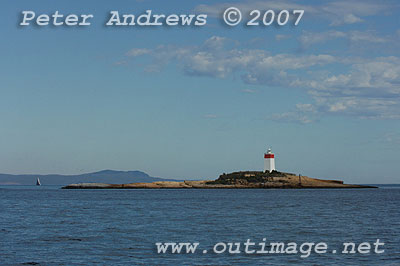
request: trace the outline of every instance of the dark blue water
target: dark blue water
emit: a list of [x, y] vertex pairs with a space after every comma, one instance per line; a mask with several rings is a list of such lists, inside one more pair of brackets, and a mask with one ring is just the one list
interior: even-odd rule
[[[325, 190], [63, 190], [44, 186], [40, 187], [1, 187], [0, 195], [0, 265], [37, 264], [44, 265], [234, 265], [285, 265], [289, 264], [320, 265], [400, 265], [400, 188]], [[329, 245], [327, 254], [312, 254], [306, 258], [301, 258], [299, 254], [216, 254], [212, 252], [213, 245], [219, 242], [244, 242], [248, 239], [261, 243], [264, 237], [267, 243], [274, 241], [293, 242], [325, 242]], [[365, 242], [374, 243], [378, 237], [384, 244], [384, 254], [341, 254], [342, 243], [351, 241], [356, 243]], [[197, 254], [157, 254], [154, 242], [200, 242]], [[333, 249], [339, 250], [336, 254], [331, 253]], [[208, 250], [208, 254], [202, 254], [204, 249]]]

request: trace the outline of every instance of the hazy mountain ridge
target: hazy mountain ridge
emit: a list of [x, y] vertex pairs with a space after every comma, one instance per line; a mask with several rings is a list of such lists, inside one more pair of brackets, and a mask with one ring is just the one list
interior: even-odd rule
[[150, 177], [147, 173], [140, 171], [128, 171], [106, 170], [102, 170], [96, 172], [73, 175], [47, 174], [43, 175], [29, 174], [0, 174], [0, 185], [8, 185], [6, 184], [15, 185], [33, 185], [36, 183], [36, 179], [39, 178], [43, 186], [44, 185], [66, 185], [72, 183], [97, 182], [106, 183], [112, 183], [116, 184], [123, 183], [131, 183], [142, 182], [149, 183], [157, 181], [177, 181], [174, 179], [165, 179], [157, 177]]

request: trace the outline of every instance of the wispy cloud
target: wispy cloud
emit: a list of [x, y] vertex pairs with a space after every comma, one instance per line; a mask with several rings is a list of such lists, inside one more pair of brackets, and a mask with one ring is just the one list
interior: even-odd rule
[[314, 105], [310, 104], [296, 104], [296, 107], [294, 111], [279, 113], [277, 113], [267, 116], [267, 120], [270, 120], [280, 122], [293, 123], [308, 124], [316, 121], [319, 119], [319, 115]]
[[[225, 78], [239, 76], [245, 84], [302, 89], [312, 98], [314, 102], [296, 106], [296, 111], [281, 114], [271, 118], [275, 120], [302, 121], [300, 123], [308, 123], [317, 120], [314, 118], [322, 114], [349, 115], [362, 118], [379, 119], [400, 119], [400, 58], [395, 56], [371, 58], [338, 57], [327, 54], [309, 54], [305, 55], [293, 54], [273, 54], [266, 50], [242, 48], [238, 47], [230, 48], [226, 46], [226, 38], [215, 36], [206, 40], [202, 45], [186, 47], [160, 46], [153, 49], [134, 49], [128, 53], [129, 57], [150, 56], [157, 63], [146, 65], [147, 69], [156, 69], [161, 70], [163, 66], [173, 63], [179, 67], [185, 75]], [[341, 32], [332, 32], [329, 36], [340, 36]], [[332, 65], [339, 66], [340, 71], [332, 70]]]
[[291, 35], [285, 34], [277, 34], [276, 36], [275, 34], [275, 38], [278, 42], [279, 41], [285, 40], [291, 38]]
[[313, 45], [320, 44], [337, 39], [343, 39], [348, 41], [352, 44], [361, 43], [363, 46], [366, 43], [375, 43], [373, 44], [382, 43], [386, 43], [391, 40], [388, 38], [384, 38], [380, 36], [375, 32], [371, 31], [352, 31], [346, 32], [334, 30], [330, 30], [323, 32], [315, 32], [303, 31], [299, 39], [300, 44], [302, 48], [308, 48]]
[[119, 66], [128, 64], [127, 63], [127, 61], [125, 60], [121, 60], [123, 61], [118, 61], [112, 64], [115, 66]]
[[131, 56], [134, 57], [148, 54], [152, 51], [151, 50], [144, 48], [134, 48], [132, 49], [126, 53], [127, 56]]
[[278, 122], [293, 123], [308, 124], [316, 121], [305, 114], [303, 114], [296, 112], [285, 112], [283, 113], [279, 113], [273, 114], [267, 117], [266, 119]]
[[364, 21], [363, 17], [375, 15], [390, 9], [392, 5], [382, 2], [372, 1], [368, 1], [355, 0], [351, 1], [333, 1], [321, 6], [320, 5], [320, 9], [331, 21], [331, 25], [336, 26], [346, 24], [352, 24]]

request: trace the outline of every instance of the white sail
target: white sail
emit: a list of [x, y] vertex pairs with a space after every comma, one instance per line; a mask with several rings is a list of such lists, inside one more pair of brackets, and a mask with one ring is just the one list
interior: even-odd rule
[[38, 177], [37, 180], [36, 185], [39, 186], [41, 185], [40, 180]]

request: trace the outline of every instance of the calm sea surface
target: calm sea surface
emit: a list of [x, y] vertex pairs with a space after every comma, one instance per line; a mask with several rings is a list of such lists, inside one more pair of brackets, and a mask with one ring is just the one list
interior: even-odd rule
[[[400, 187], [384, 187], [379, 189], [265, 190], [62, 190], [57, 187], [1, 186], [0, 191], [0, 265], [226, 265], [286, 265], [290, 263], [309, 265], [400, 265]], [[285, 255], [281, 254], [216, 254], [211, 251], [215, 243], [222, 242], [244, 242], [248, 239], [257, 243], [262, 242], [265, 237], [267, 243], [275, 241], [292, 242], [327, 242], [328, 254], [312, 254], [307, 258], [300, 258], [300, 254]], [[341, 254], [342, 242], [375, 242], [378, 237], [384, 244], [384, 254]], [[200, 242], [198, 250], [195, 254], [157, 254], [155, 242]], [[331, 253], [333, 249], [339, 250], [336, 254]], [[210, 251], [203, 255], [203, 250]]]

